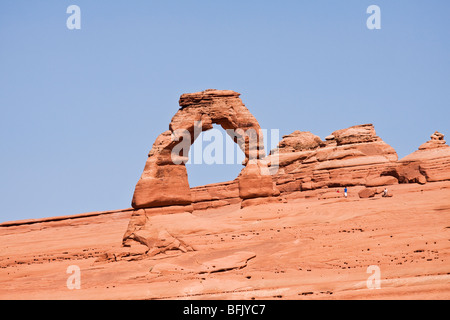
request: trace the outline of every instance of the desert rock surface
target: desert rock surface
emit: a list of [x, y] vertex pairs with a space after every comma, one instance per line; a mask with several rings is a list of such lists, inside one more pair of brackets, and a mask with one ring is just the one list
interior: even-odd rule
[[[396, 195], [392, 198], [376, 197], [362, 200], [357, 193], [364, 187], [350, 187], [347, 200], [335, 189], [326, 191], [340, 196], [326, 197], [317, 190], [292, 193], [281, 202], [261, 204], [242, 208], [236, 203], [218, 207], [168, 214], [162, 209], [161, 214], [153, 213], [153, 224], [157, 230], [154, 241], [155, 247], [160, 242], [171, 242], [167, 250], [154, 254], [145, 254], [149, 249], [143, 245], [122, 246], [122, 239], [132, 215], [139, 211], [131, 209], [63, 217], [5, 223], [0, 225], [0, 240], [2, 247], [0, 254], [0, 299], [450, 299], [450, 204], [450, 181], [424, 184], [399, 184], [388, 187]], [[368, 266], [379, 266], [381, 281], [381, 289], [367, 289]], [[80, 267], [81, 289], [68, 289], [67, 281], [71, 274], [65, 273], [71, 264]], [[164, 226], [162, 235], [158, 226]]]

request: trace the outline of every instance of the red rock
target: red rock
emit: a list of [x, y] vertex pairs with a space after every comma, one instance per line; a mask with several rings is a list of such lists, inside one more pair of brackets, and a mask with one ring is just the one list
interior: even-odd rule
[[359, 125], [355, 126], [345, 129], [338, 130], [332, 133], [338, 145], [361, 143], [375, 142], [381, 140], [376, 136], [374, 126], [371, 124], [365, 124], [363, 125]]
[[241, 199], [245, 199], [261, 197], [270, 197], [274, 195], [276, 191], [274, 190], [273, 183], [272, 175], [269, 174], [268, 167], [264, 162], [256, 160], [250, 160], [245, 168], [241, 172], [238, 178], [239, 188], [239, 195]]
[[445, 142], [443, 134], [436, 132], [431, 136], [431, 140], [420, 146], [418, 150], [400, 160], [398, 165], [402, 168], [405, 167], [411, 167], [418, 168], [417, 170], [420, 174], [417, 178], [417, 182], [421, 181], [422, 184], [425, 180], [419, 176], [424, 176], [428, 182], [432, 182], [450, 180], [450, 148]]
[[141, 242], [134, 238], [134, 234], [138, 231], [143, 230], [149, 227], [148, 222], [151, 217], [164, 215], [169, 214], [189, 213], [193, 212], [194, 208], [191, 204], [186, 206], [170, 206], [153, 208], [139, 209], [134, 211], [131, 216], [127, 229], [124, 234], [122, 240], [122, 244], [126, 246], [130, 246], [135, 241]]
[[420, 175], [420, 176], [416, 178], [416, 182], [420, 184], [422, 184], [422, 185], [427, 183], [426, 177], [422, 175]]
[[426, 150], [440, 148], [447, 148], [449, 147], [444, 139], [444, 135], [442, 134], [437, 131], [429, 137], [432, 139], [423, 144], [419, 147], [419, 150]]
[[242, 200], [241, 204], [241, 208], [243, 208], [251, 206], [263, 205], [271, 203], [278, 203], [282, 202], [282, 198], [276, 197], [272, 197], [268, 196], [270, 197], [265, 197], [251, 198]]
[[449, 147], [446, 143], [446, 141], [444, 140], [431, 140], [419, 146], [419, 150], [427, 150], [439, 148], [445, 148]]
[[362, 190], [358, 193], [358, 194], [360, 198], [369, 198], [374, 197], [377, 193], [377, 189], [375, 188], [366, 188]]
[[301, 185], [299, 181], [291, 181], [293, 182], [289, 182], [282, 184], [277, 185], [277, 189], [281, 192], [279, 193], [292, 192], [298, 191], [301, 189]]
[[367, 180], [365, 184], [368, 187], [373, 187], [389, 185], [398, 184], [398, 179], [392, 176], [380, 176], [382, 177], [378, 177]]
[[[249, 159], [260, 159], [265, 156], [261, 128], [256, 120], [242, 102], [238, 93], [227, 90], [210, 90], [201, 92], [181, 95], [179, 103], [181, 107], [172, 119], [169, 126], [170, 130], [163, 133], [157, 138], [150, 152], [143, 172], [136, 186], [132, 202], [133, 208], [146, 208], [173, 205], [186, 205], [192, 203], [192, 198], [184, 162], [187, 158], [187, 150], [194, 141], [197, 133], [211, 129], [213, 124], [220, 124], [225, 130], [234, 129], [234, 139], [245, 154], [245, 165]], [[262, 186], [270, 181], [269, 177], [258, 179], [257, 186]], [[183, 149], [186, 154], [180, 153]], [[252, 190], [251, 194], [257, 194]], [[264, 190], [262, 194], [268, 194]]]
[[344, 198], [344, 193], [334, 191], [330, 191], [328, 192], [324, 192], [318, 195], [318, 200], [331, 199], [340, 198]]
[[[314, 149], [292, 152], [293, 146], [288, 144], [289, 140], [285, 139], [285, 143], [280, 143], [277, 153], [267, 157], [279, 156], [279, 167], [278, 174], [274, 178], [281, 192], [292, 192], [290, 185], [294, 186], [294, 181], [285, 186], [284, 180], [293, 174], [299, 174], [294, 180], [302, 183], [302, 190], [309, 190], [326, 187], [338, 187], [364, 185], [368, 177], [379, 176], [387, 168], [394, 166], [398, 159], [395, 150], [376, 136], [373, 125], [360, 125], [345, 129], [334, 131], [327, 141], [338, 141], [338, 144], [321, 144]], [[311, 179], [303, 185], [307, 176]], [[392, 180], [392, 178], [381, 178]]]
[[167, 165], [159, 166], [155, 165], [151, 171], [145, 172], [137, 184], [134, 193], [132, 203], [133, 208], [145, 208], [166, 206], [175, 205], [186, 205], [191, 204], [192, 200], [191, 192], [187, 180], [187, 172], [184, 165]]
[[420, 163], [398, 163], [394, 166], [387, 169], [380, 174], [383, 176], [392, 176], [398, 179], [399, 183], [419, 183], [423, 184], [426, 183], [426, 179], [423, 175], [420, 169]]
[[301, 185], [301, 191], [313, 190], [314, 189], [313, 184], [310, 180], [309, 182], [303, 182]]
[[[130, 247], [122, 247], [120, 241], [132, 213], [145, 210], [101, 212], [0, 224], [0, 241], [3, 245], [0, 251], [0, 297], [7, 299], [110, 299], [114, 300], [187, 299], [221, 299], [225, 300], [274, 299], [296, 300], [303, 297], [318, 299], [446, 299], [450, 297], [448, 269], [448, 200], [450, 196], [450, 181], [428, 183], [424, 185], [401, 184], [390, 187], [394, 193], [395, 198], [372, 201], [354, 198], [350, 201], [335, 199], [317, 201], [318, 190], [294, 193], [285, 203], [278, 202], [245, 207], [232, 206], [210, 209], [200, 212], [151, 215], [149, 223], [196, 250], [183, 252], [174, 240], [174, 248], [150, 257], [146, 254], [148, 247], [135, 241]], [[367, 266], [376, 263], [382, 273], [381, 290], [368, 290], [366, 284], [368, 277]], [[81, 290], [69, 290], [65, 284], [71, 274], [66, 273], [66, 268], [72, 265], [79, 266], [81, 271]], [[155, 233], [144, 239], [172, 239]], [[306, 296], [302, 292], [315, 292]]]
[[238, 270], [246, 267], [249, 260], [255, 258], [256, 254], [252, 252], [241, 251], [235, 253], [211, 260], [197, 263], [199, 265], [188, 265], [169, 263], [164, 262], [156, 264], [155, 266], [151, 268], [151, 273], [155, 273], [160, 275], [181, 274], [191, 273], [202, 274], [207, 274], [230, 271], [236, 269]]
[[310, 158], [311, 156], [315, 154], [315, 152], [311, 151], [302, 151], [298, 152], [294, 152], [278, 153], [274, 155], [271, 155], [266, 158], [268, 162], [272, 162], [272, 158], [277, 158], [278, 164], [282, 167], [286, 166], [296, 161], [306, 160]]
[[235, 269], [241, 269], [247, 266], [247, 262], [251, 259], [255, 258], [256, 254], [254, 252], [242, 251], [227, 256], [208, 261], [202, 263], [201, 267], [200, 274], [205, 273], [211, 273], [216, 272], [227, 271]]
[[149, 250], [145, 253], [149, 256], [153, 256], [162, 253], [166, 252], [168, 250], [179, 250], [183, 252], [193, 251], [193, 249], [188, 245], [181, 240], [174, 237], [168, 232], [165, 229], [159, 230], [145, 228], [137, 231], [132, 234], [132, 239], [148, 247]]
[[229, 182], [218, 183], [195, 187], [191, 188], [192, 199], [193, 203], [205, 201], [220, 200], [234, 198], [239, 198], [239, 186], [237, 180], [227, 181]]
[[[216, 200], [212, 201], [205, 201], [193, 203], [193, 206], [194, 210], [204, 210], [212, 208], [217, 208], [229, 205], [234, 203], [231, 201], [223, 200]], [[238, 198], [237, 197], [237, 201], [235, 203], [240, 203], [242, 199]]]
[[317, 136], [307, 131], [303, 132], [297, 130], [292, 133], [288, 135], [283, 136], [283, 139], [279, 142], [278, 147], [284, 150], [284, 152], [292, 152], [301, 151], [319, 148], [323, 143], [321, 139]]
[[[251, 145], [244, 138], [240, 141], [248, 160], [239, 177], [233, 181], [192, 188], [188, 185], [184, 164], [174, 164], [171, 154], [175, 144], [171, 137], [177, 129], [194, 130], [196, 120], [202, 120], [201, 130], [208, 130], [215, 122], [226, 128], [252, 128], [260, 127], [239, 99], [239, 94], [232, 91], [207, 90], [200, 93], [183, 95], [180, 99], [181, 108], [171, 121], [170, 128], [156, 139], [134, 194], [133, 205], [137, 210], [122, 210], [4, 223], [0, 224], [0, 242], [6, 244], [0, 251], [0, 296], [12, 299], [60, 299], [184, 299], [201, 298], [240, 299], [281, 297], [295, 300], [303, 293], [315, 292], [314, 298], [329, 298], [324, 286], [332, 289], [334, 298], [438, 298], [449, 297], [447, 266], [445, 258], [448, 223], [448, 203], [450, 188], [450, 181], [450, 151], [442, 134], [434, 133], [429, 141], [412, 154], [399, 161], [394, 150], [377, 136], [372, 125], [364, 125], [336, 131], [322, 143], [311, 133], [298, 132], [285, 138], [278, 151], [265, 159], [255, 159], [254, 155], [263, 156], [263, 148]], [[376, 257], [376, 263], [385, 274], [395, 274], [395, 279], [383, 282], [388, 290], [365, 290], [365, 282], [360, 279], [367, 271], [361, 255]], [[392, 185], [386, 195], [391, 198], [395, 191], [395, 201], [341, 201], [342, 194], [326, 189], [333, 186], [354, 186], [351, 193], [367, 199], [383, 192], [384, 188], [365, 188], [361, 186], [399, 183], [415, 182], [427, 185]], [[65, 286], [67, 275], [64, 269], [69, 264], [80, 266], [82, 271], [83, 290], [68, 290]], [[432, 246], [431, 252], [441, 252], [441, 256], [427, 259], [422, 255], [424, 243]], [[278, 173], [270, 176], [271, 156], [282, 159]], [[409, 267], [400, 268], [392, 263], [393, 259], [401, 262], [407, 255]], [[335, 275], [348, 268], [344, 281]], [[420, 237], [396, 236], [420, 233]], [[316, 198], [329, 200], [320, 202]]]

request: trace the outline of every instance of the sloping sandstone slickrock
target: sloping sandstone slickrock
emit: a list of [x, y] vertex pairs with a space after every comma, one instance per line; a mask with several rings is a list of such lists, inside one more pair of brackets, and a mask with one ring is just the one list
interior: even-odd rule
[[[155, 256], [147, 256], [132, 247], [121, 247], [119, 240], [127, 226], [132, 211], [128, 210], [0, 224], [0, 242], [4, 244], [0, 253], [0, 297], [7, 299], [239, 299], [247, 300], [254, 299], [446, 299], [450, 298], [449, 252], [448, 248], [450, 181], [428, 183], [424, 185], [400, 184], [387, 187], [395, 198], [382, 198], [381, 193], [369, 199], [360, 199], [357, 194], [361, 187], [350, 188], [349, 200], [331, 199], [320, 201], [315, 198], [292, 199], [285, 203], [276, 203], [240, 209], [238, 205], [189, 213], [162, 214], [149, 221], [196, 250], [183, 253], [180, 249], [168, 250]], [[369, 290], [366, 285], [368, 265], [378, 265], [383, 273], [382, 290]], [[70, 265], [79, 265], [81, 272], [81, 290], [69, 290], [65, 284], [72, 275], [65, 272]], [[146, 244], [137, 249], [148, 251]]]
[[127, 247], [132, 247], [138, 245], [144, 245], [148, 248], [142, 253], [151, 256], [171, 250], [178, 250], [181, 252], [186, 252], [196, 250], [182, 238], [193, 233], [202, 233], [211, 232], [214, 228], [208, 221], [193, 215], [189, 212], [172, 212], [168, 214], [161, 213], [161, 208], [151, 208], [149, 209], [141, 209], [134, 211], [128, 225], [127, 230], [123, 236], [122, 244]]

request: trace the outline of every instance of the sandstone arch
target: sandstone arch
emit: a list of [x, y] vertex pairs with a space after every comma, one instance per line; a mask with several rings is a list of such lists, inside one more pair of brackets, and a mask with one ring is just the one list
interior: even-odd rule
[[200, 92], [181, 95], [179, 102], [180, 108], [172, 119], [168, 130], [158, 136], [148, 156], [144, 170], [135, 188], [132, 203], [133, 208], [148, 208], [175, 205], [190, 205], [192, 201], [186, 168], [183, 161], [187, 159], [182, 155], [172, 156], [174, 148], [182, 142], [186, 143], [186, 139], [182, 139], [181, 133], [189, 132], [190, 141], [187, 141], [189, 147], [197, 138], [196, 134], [213, 128], [212, 124], [218, 124], [230, 134], [229, 128], [233, 130], [233, 139], [245, 154], [245, 161], [246, 169], [241, 172], [239, 180], [240, 194], [242, 199], [264, 196], [271, 196], [273, 192], [273, 184], [271, 175], [264, 175], [264, 169], [268, 166], [259, 160], [265, 157], [263, 139], [259, 123], [245, 106], [239, 97], [239, 93], [228, 90], [215, 90], [211, 89]]

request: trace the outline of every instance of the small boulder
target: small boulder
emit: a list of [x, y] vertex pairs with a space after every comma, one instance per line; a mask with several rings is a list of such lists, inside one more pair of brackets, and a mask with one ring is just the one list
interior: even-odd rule
[[365, 143], [379, 141], [380, 139], [376, 134], [373, 124], [365, 124], [353, 126], [349, 128], [338, 130], [332, 133], [333, 137], [334, 136], [338, 146], [341, 145], [360, 143]]
[[427, 183], [427, 180], [425, 176], [421, 175], [419, 177], [418, 175], [416, 182], [417, 180], [417, 183], [422, 185]]
[[370, 198], [374, 197], [377, 193], [377, 189], [375, 188], [364, 188], [366, 189], [361, 190], [358, 194], [360, 198]]
[[319, 136], [312, 134], [311, 132], [305, 131], [303, 132], [298, 130], [288, 135], [283, 136], [283, 139], [279, 143], [278, 147], [282, 153], [287, 152], [292, 152], [308, 150], [316, 149], [320, 147], [323, 143]]

